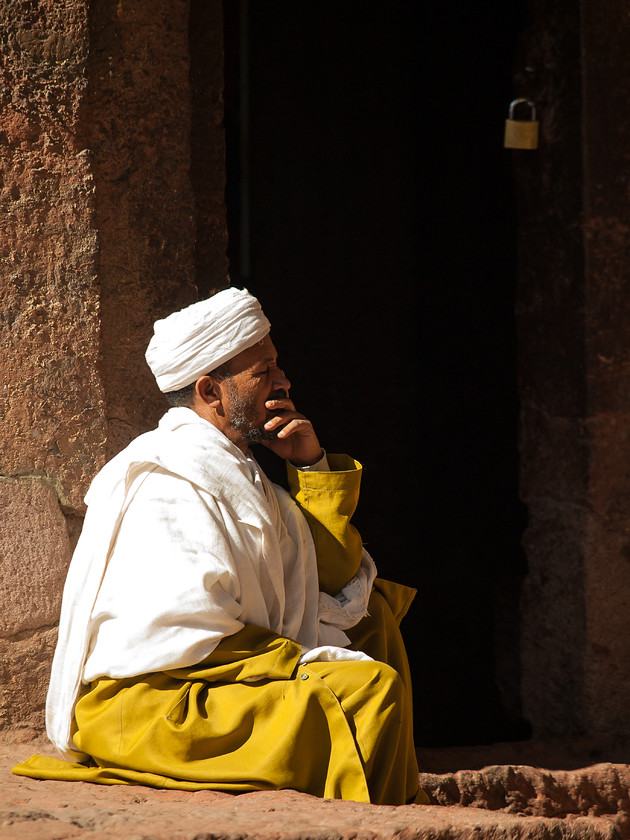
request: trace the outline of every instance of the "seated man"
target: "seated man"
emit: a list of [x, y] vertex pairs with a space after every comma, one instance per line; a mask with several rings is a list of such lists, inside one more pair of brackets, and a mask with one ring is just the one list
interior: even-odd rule
[[[47, 731], [66, 761], [36, 755], [13, 770], [26, 776], [131, 783], [192, 790], [207, 788], [231, 792], [291, 788], [319, 796], [391, 804], [426, 800], [418, 786], [408, 667], [398, 627], [414, 591], [375, 578], [375, 568], [350, 520], [358, 499], [361, 465], [346, 456], [325, 455], [311, 423], [295, 410], [260, 304], [246, 290], [228, 289], [157, 322], [146, 360], [172, 406], [155, 430], [140, 436], [102, 469], [89, 489], [84, 529], [68, 573], [47, 704]], [[252, 443], [261, 443], [287, 461], [291, 495], [269, 481], [249, 451]]]

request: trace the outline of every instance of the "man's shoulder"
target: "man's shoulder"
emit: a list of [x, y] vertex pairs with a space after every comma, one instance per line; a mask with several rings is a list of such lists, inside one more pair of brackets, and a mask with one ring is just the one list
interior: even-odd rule
[[88, 504], [115, 496], [125, 496], [133, 486], [135, 490], [149, 474], [169, 475], [189, 483], [218, 499], [229, 501], [238, 507], [238, 499], [246, 499], [252, 484], [250, 471], [243, 453], [209, 423], [187, 408], [174, 408], [165, 414], [157, 428], [139, 436], [109, 462], [96, 477], [86, 498]]

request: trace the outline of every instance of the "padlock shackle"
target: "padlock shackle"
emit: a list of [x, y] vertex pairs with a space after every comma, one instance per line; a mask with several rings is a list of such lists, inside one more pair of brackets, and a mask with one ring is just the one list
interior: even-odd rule
[[510, 120], [514, 119], [514, 111], [516, 107], [520, 104], [526, 104], [530, 108], [531, 112], [531, 120], [536, 122], [536, 108], [535, 103], [525, 98], [517, 98], [510, 103], [509, 110], [509, 118]]

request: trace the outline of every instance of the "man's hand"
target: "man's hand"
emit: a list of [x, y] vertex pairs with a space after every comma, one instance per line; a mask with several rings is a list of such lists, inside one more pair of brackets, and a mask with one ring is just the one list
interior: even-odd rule
[[268, 400], [264, 406], [274, 415], [265, 423], [264, 428], [269, 431], [277, 431], [277, 438], [270, 441], [265, 441], [264, 445], [281, 457], [298, 467], [310, 466], [318, 461], [322, 457], [323, 451], [310, 421], [296, 411], [292, 402], [288, 397]]

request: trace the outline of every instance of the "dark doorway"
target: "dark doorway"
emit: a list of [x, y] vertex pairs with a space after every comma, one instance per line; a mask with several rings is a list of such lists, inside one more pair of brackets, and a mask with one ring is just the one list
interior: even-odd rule
[[421, 4], [388, 0], [250, 3], [225, 3], [227, 195], [232, 284], [246, 286], [261, 298], [299, 409], [312, 418], [328, 451], [347, 451], [364, 464], [363, 493], [356, 521], [382, 575], [419, 588], [415, 606], [403, 624], [415, 680], [417, 743], [428, 745], [478, 743], [527, 737], [528, 729], [519, 717], [518, 592], [525, 565], [519, 545], [524, 525], [517, 489], [517, 387], [514, 303], [515, 297], [516, 227], [510, 154], [502, 149], [502, 125], [512, 92], [512, 56], [522, 14], [519, 4]]

